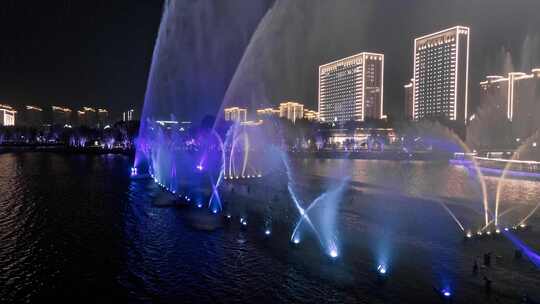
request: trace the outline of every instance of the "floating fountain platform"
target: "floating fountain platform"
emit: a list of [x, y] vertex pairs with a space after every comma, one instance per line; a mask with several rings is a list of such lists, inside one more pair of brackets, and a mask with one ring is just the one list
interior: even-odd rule
[[497, 228], [493, 230], [480, 230], [475, 233], [471, 232], [472, 231], [467, 232], [464, 236], [464, 241], [470, 240], [474, 240], [492, 238], [497, 238], [505, 232], [521, 233], [532, 230], [532, 226], [525, 224], [520, 224], [512, 227]]

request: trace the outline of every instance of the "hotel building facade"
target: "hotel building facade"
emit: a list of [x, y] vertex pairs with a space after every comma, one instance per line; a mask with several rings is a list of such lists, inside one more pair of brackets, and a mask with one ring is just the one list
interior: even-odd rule
[[26, 126], [37, 127], [42, 127], [44, 122], [43, 115], [44, 110], [40, 107], [35, 106], [31, 105], [26, 105], [24, 111], [24, 123]]
[[228, 108], [224, 108], [224, 117], [225, 121], [232, 121], [240, 123], [242, 122], [246, 122], [247, 120], [247, 109], [236, 107], [232, 107]]
[[404, 107], [405, 119], [411, 121], [409, 120], [414, 120], [414, 79], [411, 79], [411, 80], [408, 84], [404, 85]]
[[72, 110], [68, 108], [57, 106], [52, 106], [52, 124], [55, 125], [59, 125], [63, 126], [66, 125], [70, 125], [72, 124], [71, 120]]
[[305, 107], [305, 105], [298, 102], [292, 101], [283, 101], [277, 109], [271, 108], [265, 108], [256, 110], [257, 117], [261, 119], [265, 119], [275, 117], [284, 118], [294, 123], [299, 119], [305, 119], [309, 121], [318, 121], [318, 112], [309, 109]]
[[318, 112], [304, 108], [303, 118], [309, 121], [319, 121], [319, 116]]
[[381, 119], [385, 118], [383, 113], [384, 69], [384, 54], [362, 52], [358, 54], [319, 66], [318, 114], [321, 122], [330, 122], [363, 121], [368, 118], [377, 119]]
[[294, 123], [295, 123], [297, 119], [303, 119], [304, 109], [304, 105], [297, 102], [291, 101], [286, 101], [279, 104], [279, 116], [280, 118], [284, 118]]
[[101, 108], [97, 109], [97, 127], [99, 128], [103, 128], [109, 124], [109, 113], [107, 109], [106, 109]]
[[279, 117], [280, 113], [280, 110], [278, 109], [268, 108], [265, 108], [261, 109], [257, 109], [256, 112], [258, 118], [262, 118]]
[[123, 112], [122, 113], [122, 121], [125, 122], [134, 120], [134, 109], [130, 109], [130, 110]]
[[468, 103], [468, 78], [470, 29], [463, 26], [457, 26], [414, 39], [414, 65], [413, 86], [414, 90], [413, 99], [413, 120], [419, 120], [426, 118], [441, 118], [466, 123], [468, 115], [467, 111]]
[[0, 126], [15, 126], [15, 122], [16, 110], [10, 106], [6, 105], [0, 105]]
[[81, 110], [77, 111], [77, 115], [78, 121], [79, 126], [83, 126], [91, 128], [93, 128], [97, 127], [98, 115], [96, 109], [89, 107], [83, 107]]
[[485, 81], [480, 82], [480, 99], [481, 105], [492, 105], [512, 123], [515, 135], [519, 138], [525, 138], [531, 136], [533, 132], [540, 129], [540, 121], [538, 118], [540, 115], [540, 67], [532, 70], [530, 74], [519, 72], [510, 72], [506, 77], [497, 75], [487, 76]]

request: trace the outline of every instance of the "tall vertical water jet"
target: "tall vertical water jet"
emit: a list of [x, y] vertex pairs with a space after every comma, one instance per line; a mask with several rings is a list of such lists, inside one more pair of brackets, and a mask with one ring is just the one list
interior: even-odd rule
[[[296, 1], [276, 0], [255, 31], [236, 71], [225, 96], [223, 106], [239, 105], [255, 109], [266, 106], [272, 106], [282, 100], [291, 98], [307, 102], [316, 100], [316, 90], [313, 86], [319, 65], [334, 60], [336, 55], [348, 56], [370, 48], [367, 43], [368, 25], [375, 20], [371, 13], [374, 2], [368, 1], [342, 0], [344, 1], [302, 0]], [[310, 108], [316, 105], [307, 103]], [[352, 41], [349, 37], [356, 37]]]
[[[223, 146], [213, 134], [217, 132], [224, 136], [228, 126], [224, 124], [215, 125], [213, 117], [218, 116], [223, 97], [244, 50], [253, 32], [271, 2], [267, 1], [244, 1], [240, 0], [222, 1], [203, 0], [199, 1], [183, 0], [174, 1], [168, 0], [164, 3], [163, 13], [154, 49], [147, 85], [139, 133], [136, 143], [137, 149], [134, 166], [139, 173], [145, 167], [157, 182], [172, 192], [187, 191], [205, 191], [210, 198], [209, 206], [218, 206], [219, 199], [216, 192], [223, 177]], [[239, 11], [245, 12], [240, 19], [236, 17]]]

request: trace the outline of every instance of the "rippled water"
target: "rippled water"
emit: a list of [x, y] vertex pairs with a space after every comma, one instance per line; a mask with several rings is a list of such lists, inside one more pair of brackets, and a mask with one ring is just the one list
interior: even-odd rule
[[[433, 289], [447, 283], [462, 294], [462, 301], [484, 301], [480, 282], [469, 278], [471, 259], [488, 248], [508, 257], [512, 255], [512, 248], [506, 243], [486, 241], [481, 245], [464, 245], [454, 224], [440, 207], [423, 199], [427, 197], [457, 197], [451, 208], [465, 220], [474, 223], [478, 216], [468, 210], [478, 209], [479, 188], [474, 174], [463, 168], [441, 163], [369, 161], [355, 160], [296, 160], [295, 167], [308, 179], [316, 179], [330, 174], [338, 162], [346, 162], [352, 176], [351, 184], [358, 191], [351, 200], [343, 204], [339, 214], [343, 256], [339, 261], [331, 262], [321, 255], [317, 246], [306, 245], [305, 249], [289, 247], [287, 228], [281, 233], [277, 229], [273, 240], [266, 240], [255, 227], [242, 232], [236, 225], [209, 232], [195, 229], [189, 222], [186, 209], [153, 207], [152, 202], [164, 194], [149, 181], [128, 179], [129, 158], [114, 155], [92, 156], [45, 153], [0, 154], [0, 297], [3, 302], [37, 301], [46, 297], [83, 299], [92, 301], [169, 302], [215, 302], [348, 303], [407, 302], [423, 298], [438, 301]], [[503, 284], [516, 284], [515, 292], [505, 290], [497, 299], [502, 302], [514, 302], [519, 292], [540, 283], [540, 276], [530, 265], [506, 262], [488, 274]], [[540, 183], [531, 181], [510, 181], [504, 194], [506, 204], [534, 205], [540, 198]], [[377, 258], [384, 251], [392, 262], [392, 278], [383, 286], [379, 286], [373, 274]], [[498, 179], [487, 178], [491, 194]], [[534, 234], [528, 238], [537, 246], [538, 236]]]

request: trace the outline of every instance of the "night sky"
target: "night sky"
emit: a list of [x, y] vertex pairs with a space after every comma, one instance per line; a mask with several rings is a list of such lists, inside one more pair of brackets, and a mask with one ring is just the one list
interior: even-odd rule
[[30, 1], [7, 0], [2, 2], [0, 13], [0, 35], [2, 42], [0, 49], [0, 102], [17, 106], [32, 104], [43, 106], [54, 105], [64, 105], [76, 109], [84, 105], [109, 108], [117, 114], [131, 106], [139, 107], [142, 105], [151, 57], [162, 11], [162, 2], [157, 0], [103, 0], [81, 1], [64, 0]]
[[[76, 109], [84, 105], [109, 108], [117, 114], [132, 106], [139, 110], [143, 102], [151, 59], [162, 13], [163, 1], [153, 0], [33, 1], [7, 0], [0, 10], [0, 32], [2, 43], [0, 50], [0, 102], [18, 106], [29, 104], [44, 106], [63, 105]], [[359, 12], [359, 18], [350, 20], [359, 24], [350, 26], [346, 31], [359, 26], [364, 28], [359, 39], [352, 39], [350, 35], [344, 35], [329, 48], [312, 56], [301, 73], [305, 79], [296, 90], [286, 87], [283, 91], [272, 94], [277, 105], [280, 98], [296, 98], [304, 102], [311, 108], [316, 108], [316, 65], [361, 51], [385, 52], [385, 111], [394, 116], [400, 115], [403, 108], [402, 86], [412, 77], [412, 47], [414, 37], [459, 24], [471, 27], [471, 72], [470, 87], [472, 103], [477, 99], [477, 84], [487, 74], [501, 73], [505, 62], [505, 50], [510, 51], [516, 69], [529, 69], [533, 66], [540, 66], [540, 49], [537, 44], [540, 36], [540, 1], [534, 0], [432, 0], [386, 1], [364, 1], [371, 4], [368, 17]], [[242, 58], [240, 53], [231, 58]], [[334, 28], [334, 32], [339, 33], [340, 29]], [[232, 76], [233, 70], [225, 74]], [[218, 92], [217, 97], [226, 93]], [[249, 14], [248, 10], [239, 14]], [[523, 44], [528, 44], [526, 51]]]

